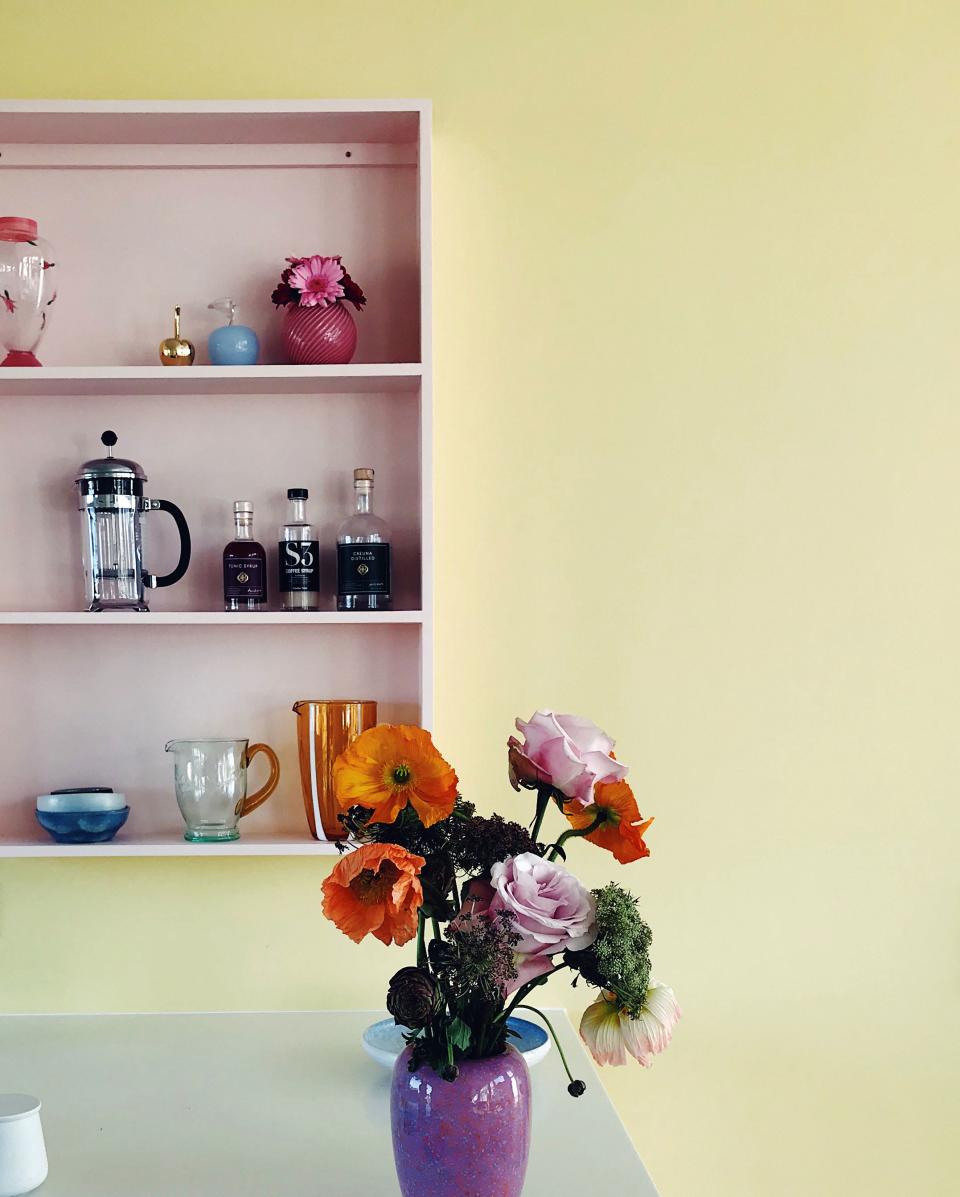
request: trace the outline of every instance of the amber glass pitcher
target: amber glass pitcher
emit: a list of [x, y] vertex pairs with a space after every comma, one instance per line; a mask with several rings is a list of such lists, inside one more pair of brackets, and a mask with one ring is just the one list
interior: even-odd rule
[[315, 839], [332, 841], [346, 838], [346, 833], [338, 818], [339, 809], [333, 790], [333, 765], [340, 753], [363, 732], [377, 723], [377, 702], [362, 700], [300, 700], [292, 707], [297, 716], [298, 750], [304, 805], [311, 833]]

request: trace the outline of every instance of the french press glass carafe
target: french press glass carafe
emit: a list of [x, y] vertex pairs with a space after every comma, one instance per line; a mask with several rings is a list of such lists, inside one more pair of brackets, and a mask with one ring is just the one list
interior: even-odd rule
[[[141, 466], [134, 461], [112, 456], [118, 437], [113, 431], [105, 431], [100, 439], [107, 448], [107, 457], [85, 461], [77, 477], [78, 505], [83, 517], [83, 554], [87, 609], [91, 611], [122, 610], [149, 611], [144, 589], [171, 586], [183, 577], [190, 563], [191, 543], [187, 523], [180, 509], [166, 500], [153, 500], [143, 496], [143, 484], [148, 480]], [[143, 570], [141, 514], [153, 510], [163, 510], [172, 515], [180, 534], [180, 558], [173, 572], [159, 577]]]

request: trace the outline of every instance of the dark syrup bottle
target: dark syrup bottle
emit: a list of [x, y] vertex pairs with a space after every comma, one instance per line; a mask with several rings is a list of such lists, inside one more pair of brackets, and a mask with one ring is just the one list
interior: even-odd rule
[[223, 550], [223, 574], [224, 606], [226, 611], [264, 611], [267, 604], [267, 577], [266, 554], [262, 545], [253, 538], [253, 504], [248, 501], [236, 501], [233, 506], [235, 527], [235, 537]]

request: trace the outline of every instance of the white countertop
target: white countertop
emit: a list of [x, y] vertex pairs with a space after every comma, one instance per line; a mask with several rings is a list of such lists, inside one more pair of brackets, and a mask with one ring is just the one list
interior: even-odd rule
[[[397, 1197], [388, 1113], [389, 1074], [362, 1054], [360, 1031], [378, 1016], [367, 1011], [308, 1013], [0, 1016], [0, 1091], [30, 1093], [40, 1098], [50, 1169], [41, 1197]], [[635, 1197], [657, 1197], [655, 1190], [565, 1014], [550, 1012], [575, 1075], [587, 1081], [587, 1094], [571, 1099], [555, 1048], [534, 1071], [533, 1148], [523, 1197], [570, 1197], [578, 1193], [620, 1192]]]

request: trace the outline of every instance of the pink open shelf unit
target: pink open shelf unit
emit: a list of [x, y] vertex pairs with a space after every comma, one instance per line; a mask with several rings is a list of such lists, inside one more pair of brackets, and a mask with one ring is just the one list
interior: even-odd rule
[[[383, 720], [430, 724], [432, 713], [433, 567], [430, 261], [430, 106], [424, 101], [126, 102], [0, 102], [0, 214], [33, 216], [58, 252], [61, 288], [56, 313], [38, 351], [41, 369], [0, 369], [0, 514], [7, 566], [0, 574], [0, 712], [7, 748], [0, 797], [0, 856], [328, 854], [336, 848], [310, 839], [301, 799], [292, 704], [302, 698], [374, 698]], [[194, 558], [185, 580], [150, 594], [150, 614], [84, 612], [75, 477], [80, 462], [100, 454], [99, 434], [108, 427], [118, 432], [118, 454], [139, 460], [148, 475], [146, 494], [179, 504], [190, 523]], [[253, 499], [256, 537], [274, 552], [289, 485], [310, 488], [310, 514], [321, 538], [324, 609], [314, 613], [227, 614], [221, 609], [220, 554], [232, 534], [231, 501]], [[241, 823], [240, 841], [205, 847], [184, 842], [166, 740], [213, 735], [265, 740], [280, 754], [282, 779], [276, 795]], [[348, 366], [285, 366], [270, 294], [287, 254], [338, 253], [368, 295], [354, 361]], [[352, 501], [352, 469], [361, 464], [376, 469], [376, 508], [393, 527], [394, 603], [390, 612], [357, 614], [335, 611], [335, 534]], [[103, 783], [125, 793], [132, 809], [127, 825], [110, 845], [55, 845], [34, 820], [34, 797], [53, 788]], [[206, 334], [223, 320], [206, 305], [224, 294], [239, 302], [239, 319], [260, 333], [263, 365], [233, 368], [207, 365]], [[147, 566], [158, 573], [171, 568], [177, 552], [172, 521], [156, 512], [145, 519]], [[156, 357], [178, 303], [184, 332], [198, 346], [197, 366], [165, 370]]]

